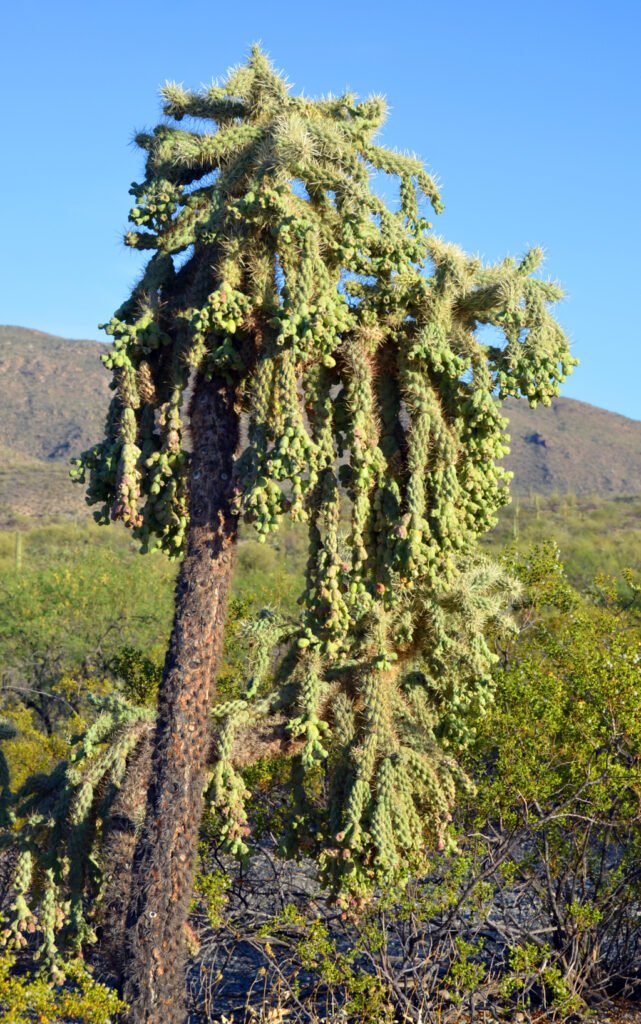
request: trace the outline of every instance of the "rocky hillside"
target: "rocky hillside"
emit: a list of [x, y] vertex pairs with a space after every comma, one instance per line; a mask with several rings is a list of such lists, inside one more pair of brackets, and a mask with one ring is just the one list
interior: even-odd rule
[[[100, 438], [109, 396], [109, 376], [100, 363], [101, 342], [72, 341], [24, 328], [0, 325], [0, 527], [25, 516], [86, 515], [81, 489], [68, 483], [67, 468], [69, 459]], [[641, 494], [641, 423], [574, 400], [560, 398], [548, 409], [542, 407], [532, 410], [523, 402], [508, 402], [512, 450], [506, 464], [515, 472], [512, 492], [519, 495], [565, 493], [606, 497]]]
[[525, 402], [513, 401], [506, 405], [510, 423], [511, 453], [505, 462], [514, 473], [513, 493], [525, 495], [531, 493], [548, 494], [556, 492], [608, 497], [641, 493], [641, 422], [569, 398], [559, 398], [548, 408], [530, 409]]
[[109, 375], [102, 366], [99, 356], [104, 347], [96, 341], [73, 341], [18, 327], [0, 326], [0, 391], [2, 398], [0, 413], [0, 445], [19, 453], [42, 460], [67, 460], [86, 448], [100, 437], [109, 394]]

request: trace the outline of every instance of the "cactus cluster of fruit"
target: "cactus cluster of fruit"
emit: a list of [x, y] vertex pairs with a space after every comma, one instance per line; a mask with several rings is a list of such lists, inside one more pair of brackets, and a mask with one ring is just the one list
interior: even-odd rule
[[[457, 783], [464, 784], [455, 757], [469, 703], [483, 704], [491, 656], [480, 632], [467, 629], [452, 597], [469, 577], [476, 539], [494, 524], [496, 513], [508, 500], [508, 474], [499, 464], [508, 447], [500, 403], [509, 395], [548, 405], [574, 363], [567, 339], [550, 311], [562, 291], [538, 275], [540, 249], [490, 266], [432, 235], [426, 212], [442, 210], [438, 189], [418, 159], [384, 148], [374, 140], [387, 115], [380, 96], [360, 102], [351, 94], [317, 100], [294, 95], [257, 48], [246, 65], [232, 71], [224, 83], [194, 94], [174, 84], [164, 87], [166, 121], [136, 139], [146, 153], [146, 180], [131, 187], [135, 200], [126, 244], [152, 254], [140, 282], [106, 327], [115, 344], [104, 360], [112, 371], [114, 392], [103, 441], [81, 456], [75, 471], [101, 521], [122, 519], [147, 548], [181, 556], [189, 526], [188, 479], [190, 456], [183, 423], [186, 393], [195, 374], [227, 383], [246, 422], [246, 442], [237, 460], [238, 510], [264, 540], [287, 515], [308, 525], [309, 551], [300, 623], [290, 630], [287, 658], [292, 738], [306, 740], [295, 761], [301, 774], [322, 764], [329, 777], [319, 831], [320, 855], [336, 886], [356, 893], [405, 871], [428, 843], [442, 845]], [[254, 692], [230, 712], [214, 786], [232, 848], [244, 846], [243, 789], [228, 760], [232, 721], [259, 712]], [[382, 173], [398, 182], [398, 204], [387, 205], [373, 180]], [[485, 606], [488, 590], [468, 591], [469, 608]], [[261, 710], [274, 707], [266, 692]]]

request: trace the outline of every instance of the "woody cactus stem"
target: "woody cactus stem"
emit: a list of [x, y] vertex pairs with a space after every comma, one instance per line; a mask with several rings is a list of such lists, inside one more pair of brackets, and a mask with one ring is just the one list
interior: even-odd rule
[[116, 978], [123, 975], [125, 925], [131, 888], [132, 873], [139, 826], [144, 817], [151, 770], [151, 757], [155, 721], [148, 723], [126, 764], [126, 772], [119, 785], [112, 786], [116, 791], [105, 818], [102, 860], [106, 867], [104, 889], [98, 905], [97, 921], [102, 956]]
[[191, 407], [193, 450], [189, 482], [190, 529], [188, 546], [177, 583], [174, 625], [160, 689], [152, 771], [145, 826], [136, 854], [126, 935], [124, 996], [131, 1008], [130, 1020], [136, 1024], [182, 1024], [185, 1018], [184, 988], [183, 926], [188, 912], [207, 761], [210, 687], [222, 649], [226, 603], [231, 578], [237, 525], [233, 460], [239, 437], [239, 421], [232, 387], [217, 378], [208, 383], [202, 376], [198, 379]]

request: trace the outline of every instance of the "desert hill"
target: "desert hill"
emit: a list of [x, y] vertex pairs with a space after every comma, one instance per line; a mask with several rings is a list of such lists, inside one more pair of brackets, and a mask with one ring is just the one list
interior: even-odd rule
[[109, 396], [109, 376], [98, 358], [105, 347], [97, 341], [72, 341], [36, 331], [18, 327], [0, 326], [0, 445], [22, 454], [42, 460], [67, 460], [89, 446], [100, 437]]
[[513, 400], [505, 405], [510, 424], [511, 452], [504, 462], [515, 474], [512, 489], [515, 494], [570, 492], [579, 495], [608, 496], [641, 494], [641, 422], [602, 409], [576, 400], [560, 397], [548, 408], [540, 406], [533, 410], [524, 402]]

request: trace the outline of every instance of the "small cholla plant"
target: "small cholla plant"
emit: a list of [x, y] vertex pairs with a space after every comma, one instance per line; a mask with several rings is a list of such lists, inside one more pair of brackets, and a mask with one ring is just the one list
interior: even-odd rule
[[[447, 594], [456, 592], [458, 574], [507, 497], [507, 473], [497, 464], [508, 448], [499, 402], [510, 395], [548, 404], [573, 363], [566, 338], [548, 308], [562, 296], [557, 286], [534, 275], [543, 257], [538, 249], [489, 267], [431, 234], [426, 209], [442, 210], [437, 186], [418, 159], [384, 148], [375, 141], [387, 113], [380, 96], [359, 103], [352, 94], [316, 100], [294, 95], [257, 47], [248, 61], [220, 84], [195, 94], [173, 84], [163, 88], [165, 122], [136, 140], [146, 154], [146, 179], [134, 185], [128, 246], [152, 253], [141, 281], [106, 327], [115, 342], [105, 361], [113, 373], [114, 392], [103, 441], [84, 454], [75, 469], [101, 522], [124, 520], [147, 550], [158, 546], [174, 558], [185, 553], [178, 582], [174, 627], [162, 683], [146, 826], [139, 846], [128, 930], [128, 997], [135, 1021], [184, 1018], [177, 994], [182, 924], [187, 912], [205, 776], [210, 693], [220, 649], [238, 518], [242, 513], [264, 539], [287, 516], [307, 524], [310, 547], [301, 625], [292, 637], [293, 739], [304, 740], [301, 767], [330, 762], [332, 835], [325, 847], [340, 865], [360, 860], [358, 887], [395, 872], [430, 837], [441, 843], [459, 772], [450, 756], [441, 756], [431, 694], [444, 691], [438, 667], [452, 651], [485, 677], [490, 659], [479, 638], [446, 623]], [[388, 206], [373, 186], [379, 172], [398, 182], [398, 203]], [[496, 327], [494, 345], [477, 328]]]
[[[73, 740], [70, 759], [59, 763], [51, 772], [30, 776], [10, 801], [10, 818], [21, 823], [17, 831], [3, 830], [0, 834], [0, 847], [14, 850], [12, 896], [1, 935], [2, 944], [19, 949], [27, 945], [27, 936], [34, 935], [38, 948], [35, 956], [41, 973], [59, 983], [64, 979], [64, 956], [81, 953], [84, 946], [96, 941], [93, 922], [108, 889], [104, 852], [114, 852], [127, 810], [131, 805], [131, 793], [123, 789], [125, 774], [151, 727], [154, 711], [145, 705], [134, 705], [119, 697], [96, 698], [99, 713], [91, 726]], [[0, 730], [0, 740], [12, 738], [8, 731]], [[0, 764], [5, 756], [0, 750]]]

